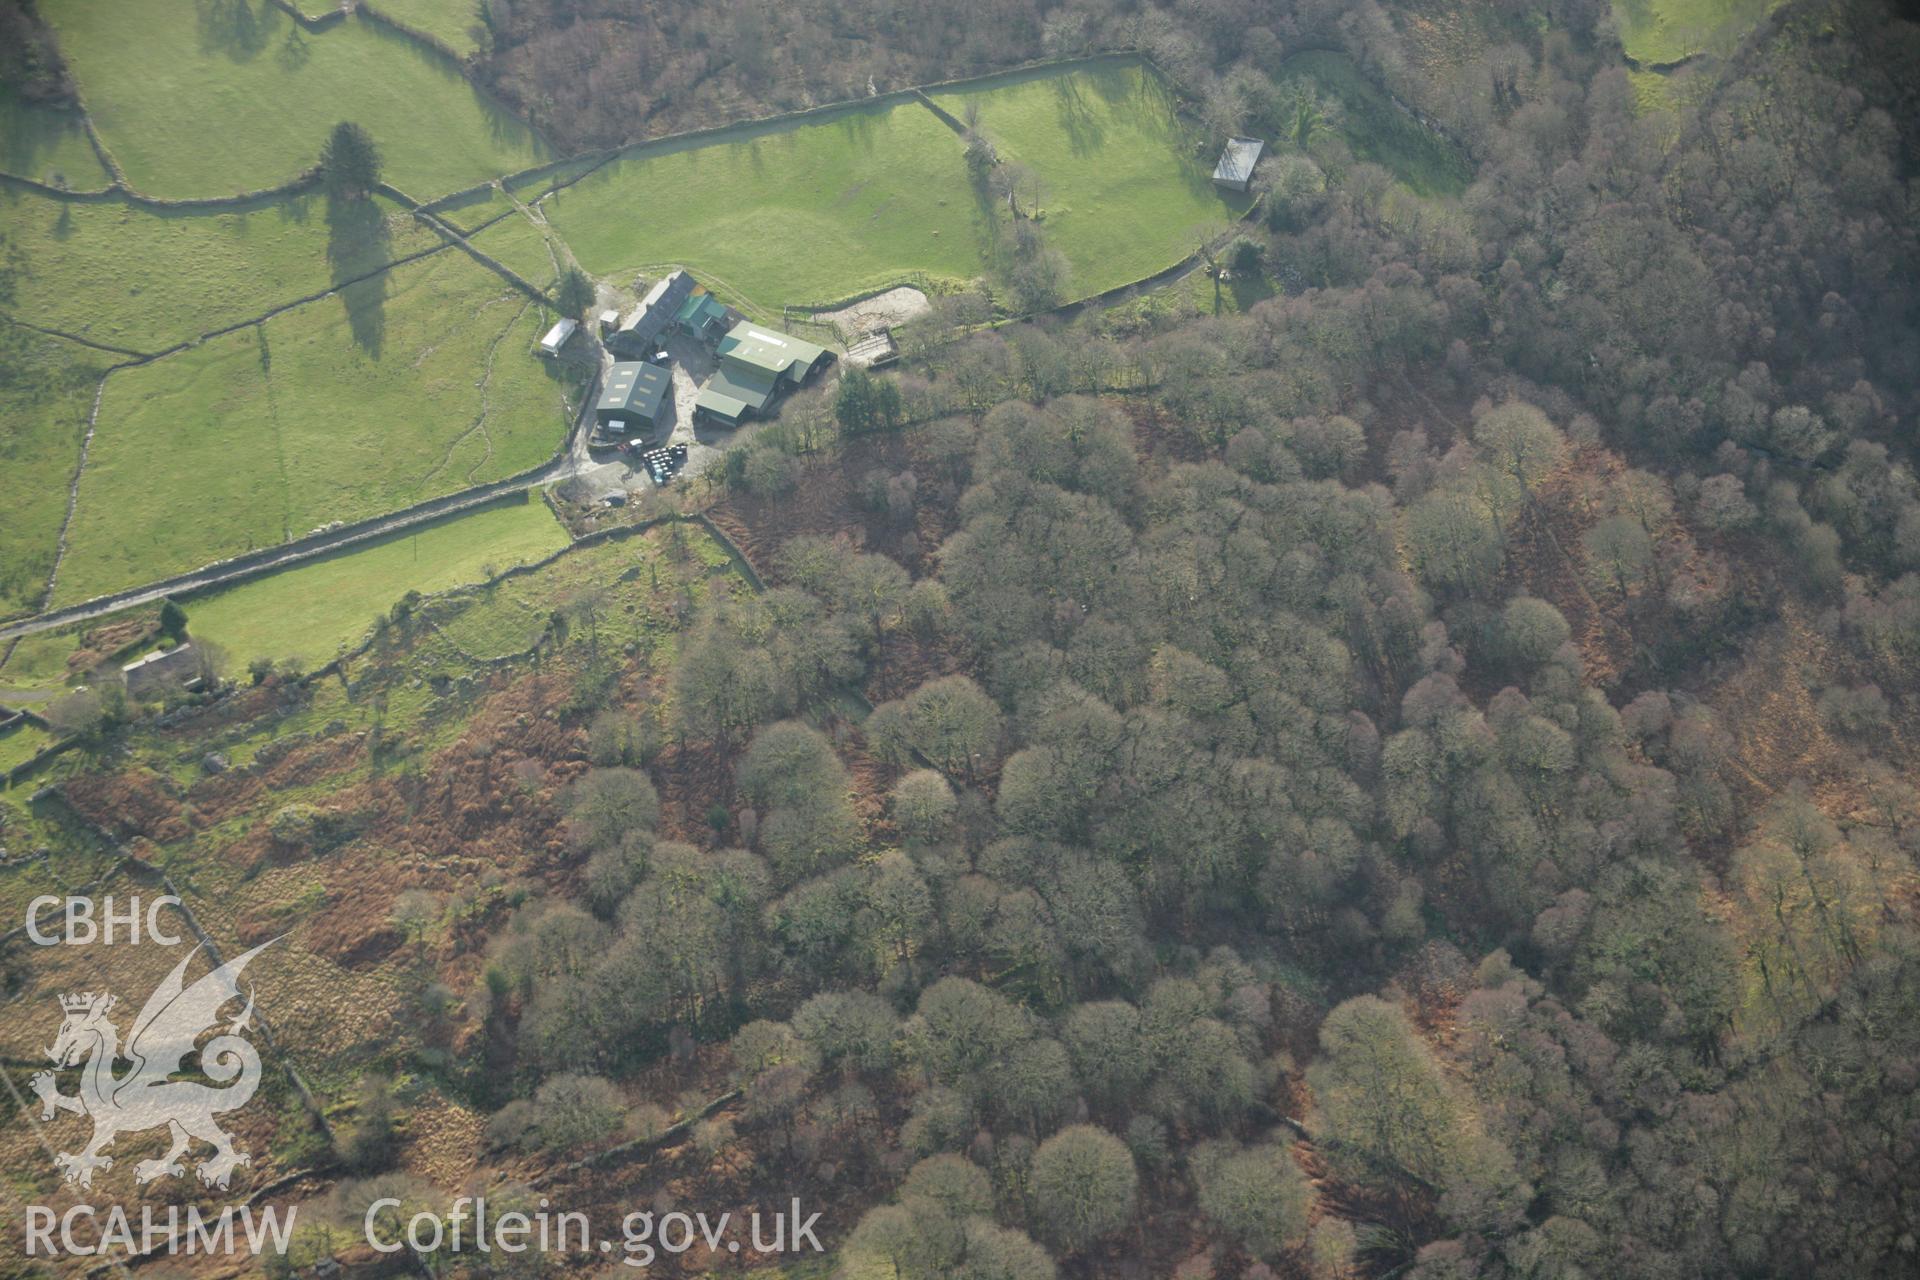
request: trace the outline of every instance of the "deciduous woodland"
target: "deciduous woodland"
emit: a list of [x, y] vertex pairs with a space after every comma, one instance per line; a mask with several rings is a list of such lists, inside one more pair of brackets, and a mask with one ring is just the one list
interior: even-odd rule
[[[656, 1273], [859, 1280], [1526, 1280], [1912, 1276], [1920, 1266], [1920, 479], [1920, 24], [1887, 0], [1787, 0], [1772, 8], [1551, 0], [895, 4], [483, 0], [467, 69], [563, 151], [1096, 49], [1141, 49], [1176, 84], [1195, 155], [1231, 132], [1264, 138], [1251, 215], [1196, 240], [1192, 271], [1129, 294], [1012, 321], [996, 267], [894, 327], [900, 361], [798, 391], [695, 476], [609, 511], [555, 490], [569, 545], [494, 512], [501, 559], [387, 600], [409, 569], [397, 541], [367, 551], [378, 584], [355, 586], [351, 561], [29, 636], [0, 649], [0, 691], [28, 690], [68, 749], [0, 798], [3, 912], [109, 875], [167, 879], [224, 949], [286, 936], [253, 970], [280, 1073], [237, 1133], [254, 1155], [232, 1192], [303, 1207], [292, 1253], [258, 1264], [271, 1276], [375, 1273], [357, 1226], [375, 1198], [441, 1213], [461, 1194], [580, 1209], [611, 1233], [628, 1210], [819, 1209], [825, 1254], [757, 1259], [696, 1247]], [[6, 952], [5, 1070], [41, 1058], [74, 982], [147, 990], [170, 958], [54, 958]], [[89, 675], [150, 636], [199, 628], [247, 647], [211, 690], [142, 703]], [[48, 334], [0, 327], [0, 458], [39, 439], [6, 405], [70, 415], [90, 383], [48, 356]], [[331, 583], [371, 624], [319, 643], [270, 624], [302, 581]], [[432, 1275], [605, 1274], [605, 1257], [454, 1254], [406, 1258]], [[0, 1129], [0, 1166], [26, 1199], [67, 1196], [24, 1115]], [[1101, 208], [1044, 209], [1040, 160], [996, 189], [1041, 246]], [[27, 8], [0, 6], [46, 101], [59, 101], [57, 52]], [[131, 1166], [161, 1138], [126, 1139], [102, 1185], [132, 1204]], [[279, 396], [300, 366], [262, 356], [249, 378]], [[1621, 32], [1687, 63], [1627, 62]], [[1016, 157], [983, 111], [968, 138]], [[211, 342], [194, 361], [254, 363]]]

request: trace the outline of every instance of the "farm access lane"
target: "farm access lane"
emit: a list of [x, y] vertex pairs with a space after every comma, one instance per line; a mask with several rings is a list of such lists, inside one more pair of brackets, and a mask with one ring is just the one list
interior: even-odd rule
[[[340, 529], [307, 535], [275, 548], [264, 549], [161, 580], [0, 625], [0, 655], [19, 638], [215, 586], [228, 585], [279, 570], [427, 522], [484, 505], [508, 494], [576, 480], [596, 495], [646, 483], [644, 475], [623, 461], [595, 459], [589, 448], [600, 387], [612, 359], [594, 334], [588, 334], [595, 371], [560, 450], [536, 471], [432, 499]], [[735, 432], [697, 432], [692, 421], [692, 402], [698, 383], [710, 369], [710, 359], [694, 344], [669, 342], [675, 379], [676, 424], [670, 433], [671, 442], [688, 444], [692, 455], [682, 474], [692, 476], [714, 461]]]
[[[561, 450], [539, 471], [433, 499], [377, 519], [325, 534], [313, 534], [275, 550], [263, 551], [0, 626], [0, 646], [8, 646], [20, 637], [103, 616], [176, 595], [258, 576], [490, 501], [506, 494], [579, 478], [595, 494], [625, 487], [639, 475], [624, 463], [593, 459], [588, 446], [599, 389], [611, 357], [589, 331], [595, 373]], [[691, 422], [691, 400], [695, 388], [689, 351], [674, 350], [676, 421], [669, 440], [689, 445], [691, 458], [681, 474], [692, 476], [711, 464], [734, 433], [716, 433], [704, 440]], [[1207, 252], [1198, 252], [1145, 280], [1043, 312], [1068, 318], [1093, 305], [1132, 293], [1158, 290], [1185, 278], [1205, 264]], [[1233, 235], [1229, 230], [1208, 247], [1216, 251]]]

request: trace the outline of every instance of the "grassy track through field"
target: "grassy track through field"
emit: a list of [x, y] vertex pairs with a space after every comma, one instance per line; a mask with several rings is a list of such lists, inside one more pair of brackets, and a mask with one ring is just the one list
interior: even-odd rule
[[493, 257], [537, 287], [550, 288], [559, 274], [544, 232], [527, 217], [514, 213], [471, 236], [471, 242], [480, 251]]
[[308, 32], [268, 0], [231, 0], [215, 5], [183, 0], [45, 0], [40, 9], [54, 28], [98, 130], [133, 185], [145, 194], [171, 198], [222, 196], [275, 186], [312, 166], [333, 123], [350, 118], [367, 127], [383, 150], [387, 180], [421, 200], [542, 161], [546, 150], [528, 127], [466, 81], [451, 61], [405, 36], [354, 17], [319, 32]]
[[469, 256], [449, 251], [397, 269], [352, 289], [110, 378], [55, 593], [57, 606], [157, 579], [304, 533], [330, 521], [362, 518], [532, 468], [549, 456], [564, 436], [561, 371], [528, 355], [541, 325], [540, 312]]

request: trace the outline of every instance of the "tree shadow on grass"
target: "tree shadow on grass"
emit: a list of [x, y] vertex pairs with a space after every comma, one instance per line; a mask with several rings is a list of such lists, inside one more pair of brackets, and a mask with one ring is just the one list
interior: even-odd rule
[[1057, 77], [1053, 84], [1060, 125], [1068, 140], [1071, 151], [1077, 156], [1088, 156], [1098, 152], [1105, 145], [1106, 129], [1100, 114], [1085, 99], [1077, 75], [1068, 74]]
[[310, 61], [312, 54], [310, 45], [302, 28], [298, 23], [290, 23], [287, 35], [275, 59], [284, 70], [291, 72], [301, 69]]
[[264, 49], [275, 26], [277, 13], [270, 4], [263, 3], [257, 13], [251, 0], [196, 0], [196, 22], [201, 51], [205, 53], [221, 53], [236, 61], [248, 61]]
[[978, 256], [982, 263], [991, 265], [1001, 249], [1002, 231], [1006, 206], [1005, 199], [994, 191], [990, 174], [984, 170], [969, 174], [969, 187], [974, 199], [974, 207], [971, 222]]
[[65, 108], [26, 100], [15, 86], [0, 83], [0, 168], [18, 175], [35, 178], [57, 187], [97, 188], [101, 185], [98, 164], [68, 172], [51, 166], [55, 157], [59, 154], [63, 135], [70, 135], [80, 151], [87, 149], [80, 115]]
[[384, 340], [384, 306], [387, 288], [387, 267], [391, 261], [390, 236], [383, 208], [371, 198], [353, 199], [329, 197], [327, 208], [328, 240], [327, 255], [332, 280], [345, 309], [354, 342], [371, 358], [379, 360]]
[[402, 50], [449, 84], [457, 84], [469, 91], [485, 122], [488, 137], [495, 146], [531, 148], [538, 160], [545, 160], [550, 155], [545, 142], [526, 121], [503, 102], [486, 91], [467, 76], [459, 59], [382, 23], [370, 21], [356, 14], [354, 20], [377, 40], [386, 42]]
[[867, 106], [850, 110], [832, 119], [846, 141], [864, 155], [874, 152], [882, 135], [882, 131], [895, 105], [890, 102], [884, 105]]
[[1274, 297], [1279, 291], [1263, 271], [1250, 274], [1230, 273], [1228, 286], [1234, 298], [1236, 309], [1243, 314], [1247, 312], [1256, 304]]

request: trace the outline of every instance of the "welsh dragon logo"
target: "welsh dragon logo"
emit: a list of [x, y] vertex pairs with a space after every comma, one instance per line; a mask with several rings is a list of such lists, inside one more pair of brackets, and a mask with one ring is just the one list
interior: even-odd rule
[[[262, 1065], [253, 1045], [239, 1034], [250, 1026], [254, 1003], [250, 991], [243, 1009], [225, 1029], [198, 1048], [199, 1072], [221, 1088], [188, 1079], [175, 1079], [203, 1033], [216, 1027], [221, 1009], [240, 996], [238, 977], [269, 941], [224, 964], [187, 986], [183, 978], [194, 953], [190, 952], [149, 997], [133, 1023], [124, 1048], [108, 1015], [117, 1001], [111, 994], [91, 992], [61, 996], [65, 1017], [49, 1056], [59, 1069], [81, 1067], [78, 1096], [60, 1094], [54, 1071], [42, 1069], [28, 1083], [43, 1103], [43, 1121], [64, 1110], [93, 1118], [94, 1136], [81, 1152], [55, 1155], [68, 1183], [90, 1187], [95, 1169], [111, 1168], [112, 1158], [101, 1153], [120, 1135], [165, 1126], [172, 1144], [164, 1155], [135, 1165], [136, 1182], [143, 1184], [165, 1176], [185, 1176], [181, 1159], [195, 1140], [212, 1145], [214, 1156], [199, 1163], [195, 1172], [205, 1185], [226, 1189], [234, 1168], [251, 1162], [213, 1118], [247, 1104], [258, 1087]], [[114, 1074], [117, 1059], [131, 1064], [124, 1074]]]

